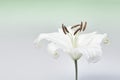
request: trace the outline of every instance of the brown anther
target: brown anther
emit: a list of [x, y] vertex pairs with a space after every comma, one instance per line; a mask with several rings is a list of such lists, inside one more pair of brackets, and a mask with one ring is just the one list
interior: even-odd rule
[[81, 25], [79, 29], [81, 30], [79, 31], [81, 31], [83, 27]]
[[68, 28], [64, 26], [65, 31], [68, 33], [69, 33], [68, 29], [66, 29]]
[[87, 22], [85, 22], [83, 29], [83, 31], [85, 31], [87, 24]]
[[77, 34], [78, 31], [80, 31], [80, 28], [78, 29], [74, 32], [74, 35]]
[[81, 25], [79, 24], [75, 25], [74, 25], [70, 28], [72, 29], [77, 27]]
[[83, 22], [81, 20], [81, 25], [79, 26], [83, 27]]
[[63, 23], [62, 25], [62, 29], [64, 33], [65, 34], [66, 34], [65, 27]]

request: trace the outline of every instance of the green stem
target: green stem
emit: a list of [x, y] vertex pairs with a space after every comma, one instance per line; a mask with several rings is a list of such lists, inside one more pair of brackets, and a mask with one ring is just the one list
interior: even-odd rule
[[74, 61], [75, 65], [75, 80], [78, 80], [78, 71], [77, 60]]

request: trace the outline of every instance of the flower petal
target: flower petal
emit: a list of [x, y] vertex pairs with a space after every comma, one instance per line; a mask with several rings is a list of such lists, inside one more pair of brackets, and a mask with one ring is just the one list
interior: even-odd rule
[[94, 47], [92, 46], [100, 45], [103, 40], [107, 37], [107, 34], [103, 33], [105, 34], [96, 34], [96, 32], [92, 32], [94, 33], [82, 34], [80, 35], [78, 39], [78, 45], [79, 47], [83, 46], [82, 47], [87, 46], [91, 46]]
[[67, 51], [65, 52], [68, 53], [70, 55], [73, 60], [77, 60], [81, 58], [82, 54], [83, 53], [79, 52], [77, 48], [72, 48], [74, 49], [70, 49]]
[[92, 40], [91, 40], [89, 44], [92, 46], [93, 45], [99, 45], [103, 42], [101, 41], [105, 42], [104, 41], [107, 36], [107, 34], [105, 33], [103, 34], [96, 34], [94, 35]]
[[[57, 32], [53, 32], [55, 33], [48, 33], [40, 34], [39, 36], [34, 42], [35, 45], [40, 45], [42, 40], [46, 40], [50, 42], [52, 42], [56, 44], [61, 48], [64, 49], [69, 47], [72, 46], [72, 45], [69, 38], [67, 38], [69, 37], [65, 35]], [[69, 46], [68, 47], [68, 45], [69, 45]]]
[[78, 36], [77, 45], [79, 47], [81, 47], [88, 46], [88, 45], [93, 38], [96, 33], [97, 32], [94, 32], [86, 34], [81, 34]]
[[79, 52], [83, 54], [83, 55], [87, 60], [88, 62], [93, 63], [98, 62], [100, 59], [102, 55], [102, 51], [100, 46], [96, 46], [98, 47], [91, 47], [79, 48]]
[[58, 58], [59, 56], [59, 52], [60, 54], [59, 50], [60, 51], [58, 46], [53, 43], [49, 43], [48, 46], [48, 51], [55, 57], [53, 58]]

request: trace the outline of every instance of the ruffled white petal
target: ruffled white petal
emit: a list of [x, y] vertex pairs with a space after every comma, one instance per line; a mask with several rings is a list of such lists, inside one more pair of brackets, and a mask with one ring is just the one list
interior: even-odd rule
[[103, 42], [101, 41], [105, 42], [104, 41], [107, 36], [107, 34], [105, 33], [103, 34], [96, 34], [92, 37], [94, 38], [90, 40], [92, 41], [89, 42], [89, 45], [93, 46], [94, 45], [99, 45]]
[[53, 33], [48, 33], [40, 34], [36, 40], [34, 42], [35, 45], [40, 45], [42, 40], [46, 40], [50, 42], [52, 42], [58, 45], [59, 47], [63, 49], [71, 47], [72, 45], [69, 38], [68, 37], [68, 36], [62, 34], [57, 32]]
[[60, 50], [59, 47], [53, 43], [49, 43], [48, 46], [48, 51], [55, 57], [53, 58], [58, 58], [59, 56], [60, 51], [59, 53]]
[[88, 62], [93, 63], [97, 62], [101, 59], [102, 53], [101, 47], [99, 46], [95, 47], [85, 47], [79, 48], [79, 52], [83, 54], [83, 55], [87, 60]]
[[94, 32], [92, 33], [80, 35], [78, 43], [79, 43], [78, 47], [79, 45], [79, 50], [82, 54], [83, 52], [83, 54], [86, 58], [88, 62], [90, 62], [94, 63], [100, 60], [101, 56], [102, 56], [102, 52], [101, 47], [100, 45], [103, 40], [107, 35], [105, 34], [97, 34]]
[[80, 35], [78, 39], [78, 46], [80, 47], [89, 46], [93, 46], [100, 45], [103, 40], [107, 37], [107, 34], [97, 34], [96, 32], [92, 32], [94, 33], [82, 34]]
[[96, 32], [92, 32], [92, 33], [85, 34], [81, 34], [78, 36], [77, 45], [79, 47], [81, 47], [88, 46], [89, 42], [90, 44], [92, 40], [96, 34]]

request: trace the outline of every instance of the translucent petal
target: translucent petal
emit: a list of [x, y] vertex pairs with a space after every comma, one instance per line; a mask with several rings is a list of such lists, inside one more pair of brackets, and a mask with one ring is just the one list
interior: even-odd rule
[[81, 58], [82, 54], [83, 53], [79, 52], [77, 48], [72, 48], [74, 49], [68, 49], [70, 50], [65, 52], [68, 53], [71, 57], [73, 60], [77, 60]]
[[81, 47], [88, 46], [94, 46], [102, 44], [101, 43], [104, 39], [105, 38], [107, 37], [107, 34], [98, 34], [95, 32], [92, 33], [84, 34], [79, 35], [78, 42], [78, 47], [79, 47], [83, 46]]
[[102, 51], [100, 46], [99, 45], [95, 47], [85, 47], [79, 48], [79, 52], [83, 54], [83, 55], [87, 60], [87, 61], [91, 63], [95, 63], [95, 62], [99, 61], [102, 55]]
[[70, 39], [70, 37], [69, 39], [67, 35], [56, 32], [54, 33], [48, 33], [40, 34], [36, 40], [34, 42], [35, 45], [40, 45], [42, 40], [46, 40], [50, 42], [52, 42], [56, 44], [61, 48], [63, 49], [68, 48], [71, 46], [72, 46]]
[[53, 58], [58, 58], [59, 56], [59, 52], [60, 54], [59, 50], [60, 51], [58, 46], [53, 43], [49, 43], [48, 46], [48, 51], [55, 57]]
[[89, 42], [89, 45], [92, 45], [90, 46], [95, 45], [99, 45], [103, 42], [101, 41], [104, 41], [107, 36], [107, 34], [103, 33], [105, 34], [96, 34], [92, 37], [94, 38]]
[[88, 45], [94, 37], [94, 36], [96, 33], [97, 32], [93, 32], [91, 33], [85, 34], [81, 34], [78, 36], [77, 45], [79, 47], [81, 47], [88, 46]]

